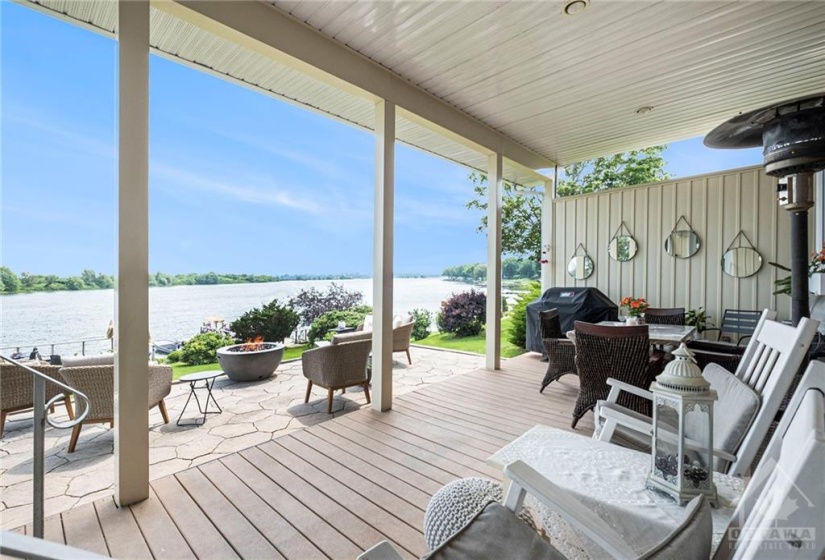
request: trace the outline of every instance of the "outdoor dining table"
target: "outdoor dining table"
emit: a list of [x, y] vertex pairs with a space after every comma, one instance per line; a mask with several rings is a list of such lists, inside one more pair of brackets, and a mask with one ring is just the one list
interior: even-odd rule
[[[696, 337], [696, 326], [648, 324], [650, 344], [663, 345], [678, 345], [683, 342], [688, 342]], [[616, 321], [603, 321], [596, 324], [603, 326], [623, 327], [627, 325], [624, 322]], [[575, 331], [567, 331], [566, 336], [575, 343]]]
[[[537, 425], [487, 459], [487, 463], [499, 469], [516, 460], [522, 460], [596, 514], [622, 535], [627, 544], [641, 555], [666, 537], [683, 519], [686, 506], [679, 505], [671, 497], [646, 487], [646, 478], [651, 466], [651, 454], [630, 449], [551, 427]], [[609, 558], [603, 549], [568, 525], [559, 515], [532, 499], [526, 503], [539, 514], [543, 528], [566, 559]], [[718, 546], [744, 490], [744, 479], [714, 472], [714, 481], [717, 487], [718, 502], [712, 510], [713, 538], [714, 548]]]

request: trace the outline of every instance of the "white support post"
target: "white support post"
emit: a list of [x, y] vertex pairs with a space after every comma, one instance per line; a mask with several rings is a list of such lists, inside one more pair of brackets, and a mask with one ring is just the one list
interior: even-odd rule
[[[815, 194], [815, 205], [812, 210], [815, 215], [815, 250], [819, 252], [825, 245], [825, 171], [820, 171], [815, 174], [814, 184]], [[821, 296], [825, 294], [825, 274], [816, 274], [811, 277], [810, 284], [810, 290]]]
[[381, 411], [388, 411], [392, 405], [392, 355], [393, 279], [394, 207], [394, 156], [396, 109], [393, 103], [382, 100], [375, 104], [375, 163], [373, 303], [374, 311], [372, 357], [372, 408]]
[[488, 166], [488, 200], [487, 229], [487, 297], [486, 320], [486, 368], [492, 370], [500, 370], [501, 354], [501, 317], [502, 311], [501, 288], [501, 253], [502, 181], [503, 167], [501, 154], [497, 153], [489, 155]]
[[549, 261], [546, 263], [540, 263], [540, 277], [542, 293], [551, 287], [553, 271], [553, 249], [552, 245], [554, 221], [553, 208], [553, 200], [555, 196], [554, 184], [552, 180], [547, 180], [544, 184], [544, 191], [542, 200], [541, 215], [541, 238], [540, 259]]
[[149, 100], [149, 52], [150, 0], [120, 0], [118, 4], [119, 40], [118, 136], [119, 140], [118, 233], [117, 273], [115, 315], [115, 369], [114, 392], [115, 466], [115, 501], [120, 507], [149, 498], [148, 379], [148, 184]]

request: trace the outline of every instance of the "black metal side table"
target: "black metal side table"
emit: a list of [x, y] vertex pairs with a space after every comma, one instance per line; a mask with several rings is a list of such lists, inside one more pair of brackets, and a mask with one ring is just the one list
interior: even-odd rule
[[[216, 401], [212, 392], [215, 381], [218, 377], [225, 375], [223, 371], [219, 370], [213, 370], [209, 371], [199, 372], [189, 374], [182, 376], [179, 380], [183, 382], [188, 382], [190, 387], [189, 395], [185, 404], [176, 423], [178, 426], [195, 425], [202, 425], [206, 420], [207, 414], [218, 414], [222, 412], [221, 408]], [[199, 413], [203, 415], [203, 421], [186, 422], [182, 423], [181, 420], [190, 401], [193, 396], [198, 407]], [[202, 407], [196, 391], [198, 381], [204, 381], [203, 386], [199, 389], [206, 389], [207, 394]], [[209, 401], [211, 400], [217, 410], [209, 410]]]

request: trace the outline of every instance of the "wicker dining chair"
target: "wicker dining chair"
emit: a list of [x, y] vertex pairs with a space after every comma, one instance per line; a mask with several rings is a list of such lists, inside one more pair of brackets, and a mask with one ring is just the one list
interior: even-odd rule
[[685, 318], [686, 312], [685, 308], [648, 308], [645, 312], [645, 322], [648, 324], [673, 325], [685, 325]]
[[576, 352], [574, 343], [562, 333], [559, 313], [556, 308], [539, 312], [539, 323], [542, 341], [548, 362], [547, 370], [541, 385], [540, 392], [543, 392], [547, 385], [566, 374], [576, 374], [575, 357]]
[[366, 402], [370, 404], [369, 381], [367, 370], [367, 365], [372, 347], [372, 339], [330, 345], [306, 351], [302, 355], [302, 372], [307, 381], [305, 403], [309, 402], [313, 384], [327, 389], [327, 413], [332, 414], [333, 395], [336, 390], [360, 385], [364, 391]]
[[[608, 378], [619, 379], [624, 382], [641, 388], [648, 389], [656, 374], [660, 371], [659, 362], [651, 360], [648, 326], [602, 326], [576, 321], [575, 325], [576, 365], [580, 383], [579, 394], [575, 405], [571, 427], [575, 427], [580, 418], [588, 411], [593, 410], [599, 401], [607, 398], [610, 388], [606, 382]], [[649, 400], [625, 392], [622, 406], [648, 416], [652, 413]]]

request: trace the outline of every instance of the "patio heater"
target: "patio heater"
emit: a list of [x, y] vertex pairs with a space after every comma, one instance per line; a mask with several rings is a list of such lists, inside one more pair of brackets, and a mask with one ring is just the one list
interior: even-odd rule
[[734, 148], [763, 147], [764, 165], [767, 175], [779, 178], [780, 186], [778, 199], [780, 206], [791, 212], [791, 274], [792, 320], [794, 325], [798, 324], [801, 318], [809, 316], [808, 277], [808, 211], [814, 204], [813, 195], [814, 173], [825, 168], [825, 93], [771, 105], [746, 113], [742, 113], [715, 128], [703, 139], [706, 146], [716, 148]]

